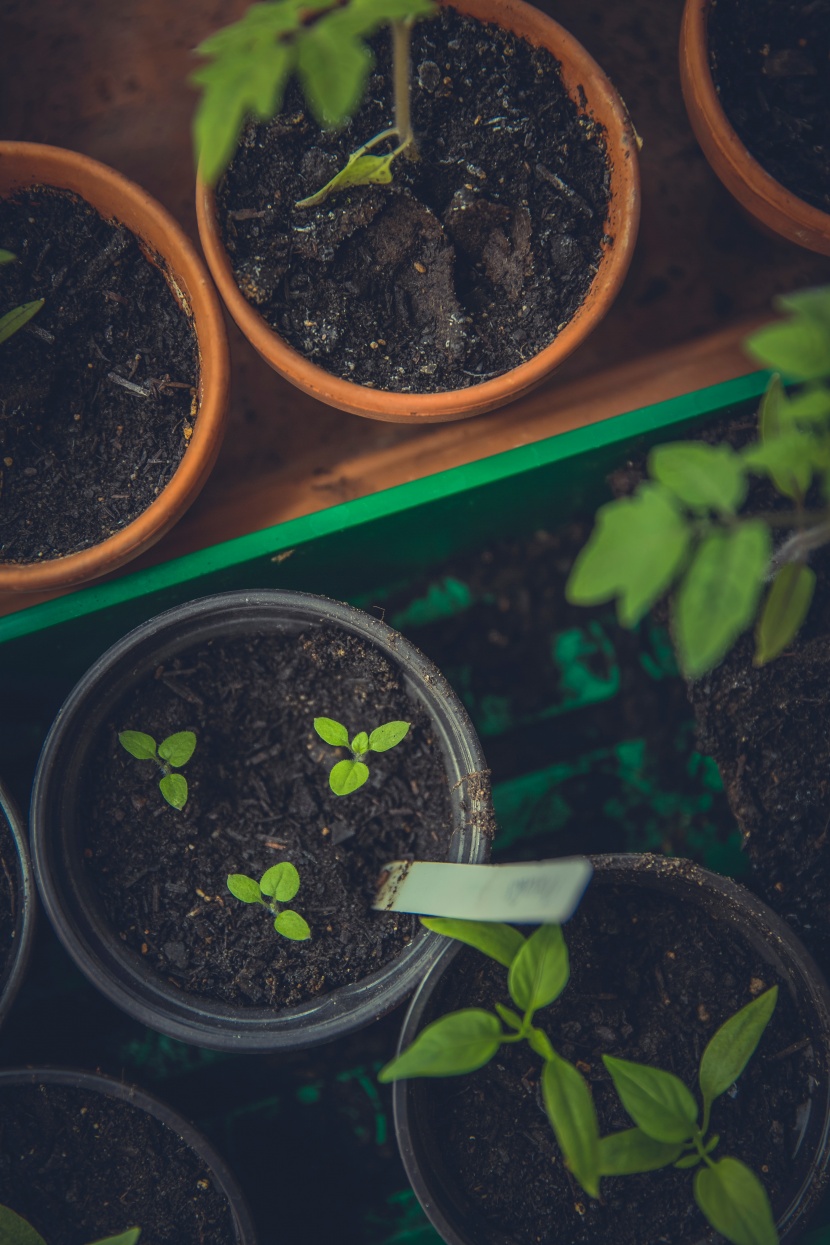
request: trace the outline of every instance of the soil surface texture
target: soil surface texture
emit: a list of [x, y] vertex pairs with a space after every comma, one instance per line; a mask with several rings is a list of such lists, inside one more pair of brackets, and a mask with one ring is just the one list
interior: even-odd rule
[[12, 963], [17, 944], [16, 938], [20, 904], [22, 898], [20, 865], [16, 844], [4, 816], [0, 811], [0, 991], [1, 993], [12, 967]]
[[830, 210], [830, 0], [714, 0], [709, 22], [710, 60], [715, 83], [725, 112], [744, 144], [769, 174], [799, 198], [826, 213]]
[[236, 1234], [228, 1201], [214, 1186], [209, 1169], [174, 1131], [133, 1104], [75, 1087], [37, 1084], [0, 1088], [0, 1201], [28, 1220], [50, 1245], [83, 1245], [138, 1225], [142, 1228], [141, 1242], [155, 1245], [234, 1245]]
[[377, 63], [364, 104], [352, 122], [340, 133], [322, 132], [304, 108], [298, 87], [289, 87], [281, 116], [267, 125], [249, 126], [218, 194], [221, 227], [240, 289], [259, 312], [295, 349], [336, 376], [398, 392], [434, 392], [468, 387], [515, 367], [547, 347], [585, 299], [600, 258], [610, 193], [604, 132], [567, 97], [554, 57], [503, 31], [444, 9], [435, 20], [419, 22], [413, 33], [412, 112], [420, 160], [396, 159], [391, 187], [360, 187], [333, 196], [317, 207], [298, 209], [295, 203], [319, 191], [361, 144], [391, 124], [392, 110], [387, 35], [374, 39]]
[[197, 409], [198, 357], [193, 326], [156, 264], [147, 260], [132, 232], [101, 217], [91, 206], [68, 192], [37, 188], [0, 203], [0, 246], [16, 254], [17, 260], [0, 268], [1, 312], [42, 297], [45, 304], [31, 322], [3, 344], [0, 377], [0, 560], [23, 564], [52, 559], [86, 549], [123, 529], [149, 506], [172, 477], [186, 449]]
[[[577, 1065], [592, 1087], [602, 1135], [632, 1126], [601, 1061], [605, 1053], [676, 1073], [696, 1094], [699, 1060], [705, 1045], [722, 1022], [778, 979], [770, 968], [726, 922], [656, 892], [594, 883], [565, 931], [571, 962], [571, 979], [560, 999], [535, 1017], [561, 1055]], [[480, 1222], [473, 1238], [481, 1244], [506, 1238], [519, 1245], [695, 1245], [710, 1237], [692, 1194], [693, 1173], [669, 1167], [652, 1174], [602, 1179], [600, 1202], [589, 1199], [565, 1169], [540, 1097], [541, 1060], [523, 1043], [504, 1047], [488, 1065], [469, 1076], [417, 1082], [417, 1092], [425, 1095], [432, 1127], [426, 1145], [450, 1180], [478, 1210]], [[714, 1102], [711, 1130], [722, 1135], [715, 1157], [738, 1156], [762, 1177], [776, 1214], [783, 1212], [804, 1176], [809, 1155], [792, 1158], [799, 1134], [797, 1115], [809, 1102], [814, 1075], [824, 1076], [810, 1042], [810, 1018], [801, 1016], [783, 984], [776, 1010], [756, 1052], [736, 1086]], [[510, 1005], [505, 969], [466, 947], [460, 952], [436, 994], [424, 1023], [454, 1008]]]
[[[344, 632], [320, 629], [300, 635], [267, 635], [211, 642], [180, 655], [128, 695], [103, 730], [90, 756], [101, 759], [87, 775], [83, 817], [89, 819], [87, 864], [110, 921], [123, 939], [166, 979], [192, 994], [246, 1006], [289, 1006], [310, 1000], [381, 969], [411, 941], [418, 926], [413, 916], [369, 911], [383, 865], [399, 858], [445, 859], [451, 832], [451, 811], [441, 749], [425, 712], [408, 696], [399, 673], [380, 653]], [[342, 798], [329, 790], [328, 772], [345, 751], [325, 745], [312, 729], [315, 716], [327, 716], [346, 725], [352, 735], [394, 719], [413, 722], [408, 736], [390, 752], [370, 756], [368, 784]], [[244, 905], [227, 892], [226, 875], [241, 872], [258, 880], [268, 867], [285, 859], [297, 866], [302, 885], [290, 904], [311, 926], [311, 941], [293, 942], [274, 932], [272, 916], [261, 905]], [[159, 741], [174, 731], [192, 729], [199, 742], [184, 770], [190, 794], [184, 811], [173, 810], [160, 796], [154, 763], [136, 761], [118, 744], [118, 731], [139, 728]]]

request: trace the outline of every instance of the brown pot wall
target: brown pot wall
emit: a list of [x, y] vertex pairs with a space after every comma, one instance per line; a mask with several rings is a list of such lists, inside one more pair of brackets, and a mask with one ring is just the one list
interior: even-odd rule
[[98, 161], [64, 149], [32, 143], [4, 142], [0, 144], [0, 198], [32, 185], [47, 185], [77, 193], [106, 218], [118, 220], [133, 232], [148, 252], [160, 257], [174, 293], [193, 319], [199, 355], [199, 405], [192, 438], [174, 476], [152, 504], [131, 524], [95, 546], [64, 557], [27, 564], [0, 563], [0, 591], [34, 592], [75, 586], [97, 578], [123, 565], [157, 542], [183, 514], [202, 488], [216, 459], [224, 430], [229, 380], [228, 344], [221, 306], [204, 265], [177, 223], [160, 204], [134, 183]]
[[563, 81], [571, 97], [578, 101], [580, 88], [585, 92], [588, 113], [606, 129], [611, 173], [611, 199], [606, 229], [614, 244], [604, 245], [598, 271], [584, 302], [558, 337], [534, 358], [499, 377], [462, 390], [420, 395], [380, 391], [335, 377], [294, 350], [269, 326], [238, 289], [218, 226], [213, 192], [199, 179], [197, 187], [197, 214], [201, 241], [212, 275], [234, 320], [265, 361], [281, 375], [314, 398], [347, 412], [389, 422], [426, 424], [460, 420], [502, 406], [535, 388], [577, 348], [610, 309], [630, 265], [639, 223], [640, 195], [636, 136], [623, 103], [607, 77], [579, 43], [558, 24], [522, 0], [453, 0], [452, 8], [478, 20], [499, 25], [536, 46], [546, 47], [560, 63]]
[[729, 121], [722, 107], [711, 75], [708, 44], [708, 21], [712, 0], [686, 0], [682, 21], [680, 47], [680, 71], [682, 91], [691, 126], [708, 162], [725, 187], [752, 218], [764, 228], [796, 244], [821, 254], [830, 255], [830, 215], [798, 198], [768, 174], [746, 148]]

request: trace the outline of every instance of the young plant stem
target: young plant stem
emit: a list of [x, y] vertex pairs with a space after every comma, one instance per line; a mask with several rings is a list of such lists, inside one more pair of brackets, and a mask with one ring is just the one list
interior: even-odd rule
[[773, 557], [770, 569], [773, 574], [783, 566], [789, 563], [796, 563], [805, 561], [808, 553], [821, 547], [830, 542], [830, 518], [825, 517], [823, 521], [812, 527], [805, 528], [795, 533], [782, 544]]
[[407, 157], [414, 160], [418, 158], [411, 122], [410, 96], [411, 56], [411, 42], [412, 18], [391, 22], [393, 71], [394, 109], [394, 128], [397, 133], [399, 144], [398, 150], [406, 152]]

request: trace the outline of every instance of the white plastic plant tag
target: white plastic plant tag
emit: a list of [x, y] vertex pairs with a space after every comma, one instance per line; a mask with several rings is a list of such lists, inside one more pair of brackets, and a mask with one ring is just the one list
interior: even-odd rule
[[592, 865], [587, 858], [575, 857], [551, 861], [498, 865], [472, 865], [435, 862], [390, 862], [382, 872], [373, 908], [461, 919], [522, 924], [559, 924], [565, 922], [575, 910], [592, 874]]

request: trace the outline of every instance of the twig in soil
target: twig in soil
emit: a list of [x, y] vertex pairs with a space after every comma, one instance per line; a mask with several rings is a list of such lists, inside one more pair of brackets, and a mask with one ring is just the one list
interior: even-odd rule
[[797, 1042], [792, 1044], [783, 1050], [769, 1057], [770, 1061], [779, 1061], [808, 1047], [811, 1043], [811, 1039], [807, 1037]]
[[55, 343], [55, 335], [39, 326], [33, 323], [29, 323], [24, 327], [24, 331], [40, 339], [49, 344]]
[[128, 392], [140, 397], [147, 398], [152, 396], [150, 389], [138, 385], [114, 372], [107, 373], [107, 379], [116, 384]]

